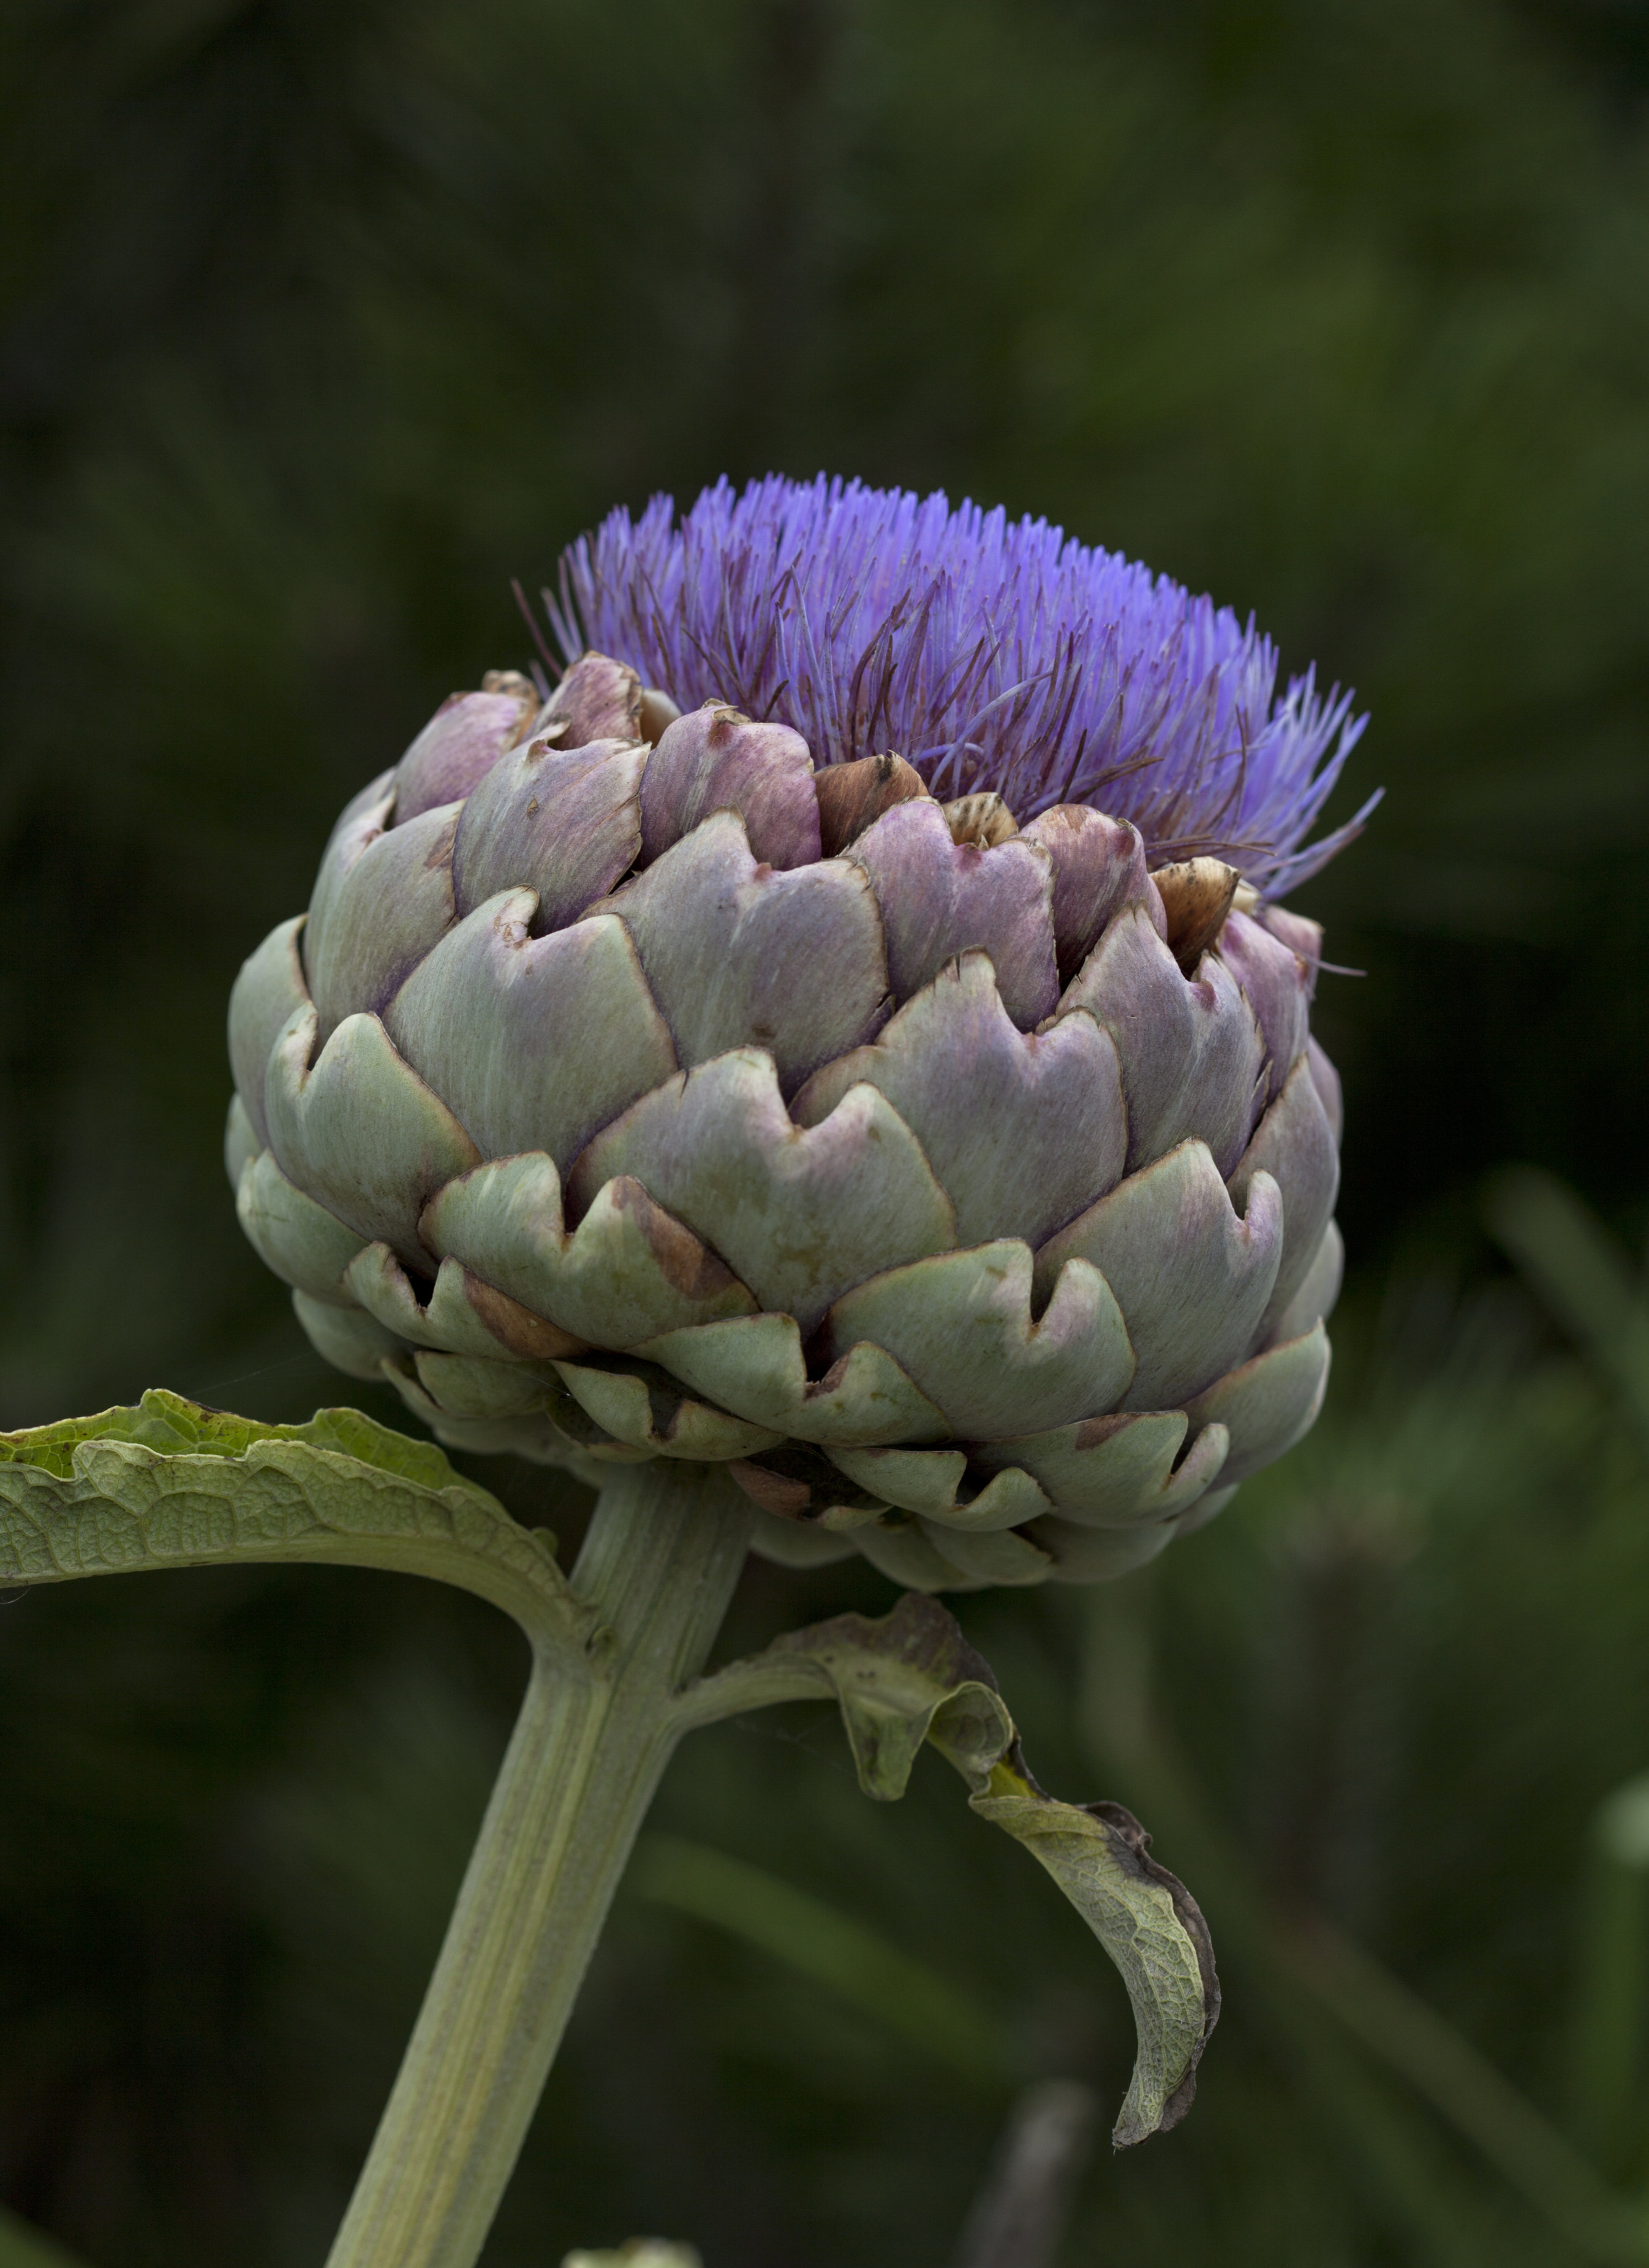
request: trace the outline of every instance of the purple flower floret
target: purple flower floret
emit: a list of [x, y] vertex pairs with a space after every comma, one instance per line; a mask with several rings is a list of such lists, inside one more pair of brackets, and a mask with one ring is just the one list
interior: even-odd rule
[[996, 788], [1022, 824], [1059, 801], [1092, 803], [1141, 829], [1153, 865], [1205, 852], [1226, 859], [1271, 899], [1305, 880], [1360, 829], [1378, 794], [1334, 834], [1300, 849], [1366, 724], [1337, 686], [1321, 695], [1311, 670], [1277, 696], [1277, 655], [1253, 623], [1118, 555], [1079, 544], [1047, 522], [896, 490], [821, 476], [806, 483], [770, 475], [737, 493], [724, 478], [677, 521], [673, 498], [657, 495], [636, 520], [622, 507], [563, 555], [559, 604], [544, 595], [568, 659], [589, 644], [625, 661], [685, 707], [716, 698], [799, 730], [821, 765], [889, 749], [907, 756], [940, 798]]

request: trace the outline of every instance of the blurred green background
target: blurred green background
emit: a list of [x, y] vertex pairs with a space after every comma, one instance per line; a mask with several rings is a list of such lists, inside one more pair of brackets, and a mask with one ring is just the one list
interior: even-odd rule
[[[239, 958], [306, 895], [329, 819], [451, 688], [527, 658], [508, 582], [546, 580], [563, 544], [619, 499], [820, 466], [1043, 513], [1258, 615], [1292, 665], [1354, 683], [1375, 718], [1336, 810], [1383, 781], [1389, 797], [1365, 840], [1300, 895], [1356, 977], [1325, 978], [1318, 1025], [1349, 1086], [1344, 1221], [1354, 1264], [1320, 1432], [1196, 1542], [1107, 1594], [964, 1601], [1050, 1786], [1132, 1801], [1211, 1913], [1229, 1999], [1189, 2124], [1086, 2178], [1064, 2257], [1155, 2265], [1649, 2262], [1645, 1918], [1649, 1752], [1649, 1324], [1628, 1249], [1645, 1226], [1644, 866], [1649, 831], [1649, 11], [1640, 0], [17, 0], [1, 13], [0, 1232], [0, 1425], [92, 1409], [157, 1382], [269, 1418], [339, 1396], [236, 1229], [220, 1164], [224, 1002]], [[521, 1681], [519, 1641], [477, 1603], [383, 1576], [263, 1572], [75, 1587], [0, 1610], [0, 2198], [94, 2268], [302, 2268], [319, 2261], [392, 2073]], [[675, 1768], [527, 2152], [488, 2263], [523, 2268], [646, 2226], [696, 2240], [710, 2268], [942, 2268], [1017, 2084], [1064, 2073], [1120, 2095], [1129, 2047], [1121, 1989], [1036, 1869], [969, 1818], [937, 1763], [893, 1812], [860, 1799], [832, 1726], [802, 1711], [699, 1737]], [[729, 1643], [891, 1593], [868, 1571], [752, 1575]], [[522, 1515], [577, 1533], [577, 1487], [475, 1466]]]

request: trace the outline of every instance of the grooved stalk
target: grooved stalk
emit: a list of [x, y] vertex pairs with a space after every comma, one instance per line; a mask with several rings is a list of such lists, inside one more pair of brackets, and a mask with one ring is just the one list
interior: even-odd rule
[[637, 1831], [682, 1727], [670, 1704], [707, 1658], [742, 1565], [752, 1516], [747, 1503], [716, 1468], [662, 1461], [615, 1469], [601, 1495], [571, 1580], [576, 1593], [600, 1610], [605, 1641], [591, 1659], [574, 1662], [542, 1632], [535, 1633], [530, 1681], [427, 1994], [378, 2132], [328, 2262], [328, 2268], [474, 2268], [495, 2215]]

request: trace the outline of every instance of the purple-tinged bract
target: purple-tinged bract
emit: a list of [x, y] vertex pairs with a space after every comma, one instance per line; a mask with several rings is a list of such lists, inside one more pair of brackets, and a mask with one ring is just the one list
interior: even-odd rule
[[820, 1566], [859, 1551], [893, 1581], [921, 1590], [1112, 1580], [1218, 1514], [1243, 1479], [1288, 1450], [1321, 1406], [1340, 1269], [1338, 1081], [1309, 1029], [1321, 931], [1269, 901], [1329, 844], [1299, 848], [1357, 732], [1345, 701], [1298, 684], [1277, 703], [1272, 650], [1208, 603], [1048, 529], [900, 495], [778, 483], [703, 497], [678, 531], [666, 500], [571, 554], [559, 617], [573, 659], [553, 689], [506, 669], [451, 697], [404, 755], [350, 803], [325, 850], [308, 914], [280, 924], [246, 962], [230, 1006], [233, 1101], [225, 1150], [242, 1222], [323, 1356], [350, 1374], [389, 1383], [450, 1447], [519, 1452], [600, 1482], [607, 1465], [658, 1458], [722, 1464], [755, 1506], [753, 1548], [788, 1566]]
[[587, 644], [622, 659], [687, 708], [714, 698], [799, 730], [821, 766], [889, 749], [907, 757], [941, 799], [995, 788], [1022, 824], [1056, 803], [1086, 802], [1136, 824], [1155, 864], [1204, 853], [1226, 859], [1269, 897], [1279, 897], [1318, 869], [1358, 831], [1377, 797], [1331, 836], [1301, 848], [1364, 727], [1347, 692], [1318, 693], [1313, 670], [1277, 693], [1277, 652], [1251, 622], [1118, 555], [1079, 544], [1049, 522], [863, 484], [821, 476], [809, 483], [770, 476], [737, 492], [723, 479], [677, 521], [673, 498], [656, 496], [636, 520], [622, 507], [565, 553], [552, 619], [570, 660]]

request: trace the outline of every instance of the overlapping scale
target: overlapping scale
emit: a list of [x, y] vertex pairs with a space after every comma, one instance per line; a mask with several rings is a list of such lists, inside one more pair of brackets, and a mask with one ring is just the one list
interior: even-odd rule
[[390, 806], [386, 800], [364, 813], [351, 827], [335, 835], [322, 862], [301, 936], [305, 972], [319, 1017], [319, 1037], [323, 1043], [345, 1018], [358, 1012], [381, 1014], [394, 993], [453, 924], [455, 913], [451, 860], [462, 804], [439, 805], [385, 831]]
[[612, 888], [634, 864], [640, 850], [639, 786], [647, 751], [636, 744], [605, 737], [568, 751], [541, 738], [498, 759], [463, 806], [452, 850], [453, 895], [458, 914], [466, 917], [503, 890], [529, 889], [538, 900], [534, 924], [540, 934], [566, 926]]
[[1327, 1333], [1320, 1322], [1301, 1337], [1274, 1345], [1221, 1379], [1187, 1406], [1191, 1424], [1225, 1427], [1231, 1444], [1219, 1476], [1227, 1484], [1238, 1482], [1284, 1454], [1311, 1426], [1321, 1405], [1330, 1365]]
[[1337, 1150], [1343, 1133], [1343, 1106], [1342, 1085], [1337, 1071], [1314, 1036], [1308, 1042], [1306, 1057], [1311, 1078], [1323, 1108]]
[[622, 1351], [669, 1332], [755, 1312], [755, 1297], [691, 1231], [657, 1204], [637, 1180], [622, 1175], [605, 1182], [571, 1233], [564, 1227], [560, 1175], [548, 1153], [530, 1152], [489, 1163], [445, 1184], [421, 1218], [421, 1234], [431, 1254], [459, 1258], [475, 1275], [588, 1344]]
[[629, 931], [612, 915], [593, 917], [541, 938], [532, 936], [533, 893], [501, 892], [451, 932], [408, 980], [387, 1011], [386, 1026], [410, 1064], [442, 1094], [474, 1140], [478, 1159], [542, 1149], [565, 1169], [597, 1130], [670, 1075], [677, 1062], [670, 1035], [644, 979]]
[[261, 1147], [261, 1140], [238, 1093], [232, 1097], [225, 1127], [223, 1153], [226, 1174], [232, 1188], [238, 1190], [244, 1169], [255, 1160]]
[[756, 1549], [798, 1566], [859, 1550], [894, 1580], [931, 1589], [1096, 1580], [1126, 1572], [1206, 1518], [1312, 1422], [1328, 1377], [1327, 1317], [1338, 1288], [1338, 1080], [1307, 1028], [1321, 932], [1278, 908], [1228, 912], [1208, 949], [1177, 932], [1134, 828], [1082, 806], [1054, 806], [1019, 832], [1005, 807], [940, 806], [898, 757], [871, 755], [820, 775], [798, 734], [713, 702], [685, 715], [617, 660], [585, 653], [547, 699], [507, 674], [447, 703], [394, 769], [353, 800], [329, 842], [307, 919], [283, 924], [247, 960], [231, 1005], [236, 1095], [225, 1140], [241, 1221], [322, 1353], [353, 1376], [383, 1376], [451, 1446], [540, 1457], [594, 1479], [606, 1464], [658, 1456], [723, 1461], [759, 1506]]
[[1080, 968], [1115, 913], [1127, 904], [1141, 903], [1160, 934], [1167, 935], [1160, 900], [1149, 885], [1144, 842], [1134, 827], [1081, 805], [1060, 804], [1039, 814], [1024, 830], [1022, 840], [1039, 845], [1049, 856], [1052, 867], [1051, 912], [1059, 980], [1066, 983]]
[[1073, 1012], [1039, 1034], [1021, 1033], [1003, 1007], [989, 955], [972, 950], [948, 963], [895, 1014], [874, 1043], [841, 1056], [813, 1075], [791, 1105], [797, 1123], [810, 1126], [828, 1114], [854, 1084], [866, 1081], [885, 1094], [921, 1142], [929, 1162], [955, 1209], [958, 1239], [965, 1244], [1010, 1235], [1036, 1244], [1117, 1182], [1127, 1150], [1127, 1122], [1114, 1042], [1090, 1015]]
[[787, 1094], [815, 1069], [854, 1048], [883, 1021], [888, 1005], [881, 921], [864, 873], [840, 859], [778, 868], [755, 858], [740, 814], [727, 808], [708, 816], [605, 904], [628, 929], [682, 1066], [689, 1068], [740, 1046], [755, 1045], [770, 1053]]
[[467, 1418], [510, 1419], [535, 1415], [550, 1403], [556, 1380], [548, 1368], [503, 1360], [495, 1356], [420, 1348], [413, 1353], [413, 1366], [418, 1379], [438, 1407]]
[[1301, 1336], [1332, 1314], [1341, 1287], [1344, 1262], [1343, 1242], [1335, 1220], [1329, 1219], [1320, 1241], [1316, 1254], [1300, 1285], [1284, 1308], [1269, 1322], [1268, 1343], [1274, 1344]]
[[677, 1384], [644, 1362], [616, 1368], [566, 1361], [556, 1366], [563, 1383], [588, 1417], [616, 1440], [652, 1454], [717, 1463], [745, 1459], [777, 1444], [784, 1438], [779, 1433], [685, 1395]]
[[835, 1356], [864, 1340], [887, 1349], [940, 1410], [956, 1437], [983, 1441], [1022, 1430], [1059, 1425], [1087, 1412], [1115, 1407], [1127, 1389], [1136, 1364], [1122, 1314], [1105, 1278], [1082, 1258], [1068, 1262], [1041, 1314], [1032, 1313], [1033, 1257], [1024, 1242], [1007, 1240], [919, 1260], [869, 1278], [831, 1305], [820, 1335], [824, 1354]]
[[1263, 1043], [1265, 1083], [1262, 1092], [1262, 1106], [1276, 1100], [1307, 1042], [1313, 970], [1290, 946], [1239, 910], [1228, 914], [1219, 938], [1219, 956], [1239, 983], [1255, 1014]]
[[365, 1246], [345, 1271], [346, 1287], [361, 1307], [403, 1344], [490, 1359], [543, 1363], [584, 1351], [582, 1342], [475, 1275], [453, 1258], [442, 1260], [426, 1300], [386, 1244]]
[[585, 652], [566, 671], [533, 722], [530, 737], [545, 739], [558, 747], [575, 750], [599, 741], [637, 742], [646, 737], [643, 718], [644, 691], [636, 670], [600, 652]]
[[1136, 1361], [1123, 1407], [1148, 1410], [1175, 1407], [1246, 1355], [1255, 1342], [1276, 1284], [1284, 1246], [1284, 1203], [1275, 1179], [1260, 1170], [1248, 1180], [1247, 1218], [1239, 1217], [1205, 1144], [1191, 1139], [1129, 1177], [1042, 1246], [1035, 1259], [1038, 1286], [1049, 1291], [1071, 1257], [1079, 1256], [1101, 1273], [1120, 1304]]
[[927, 799], [902, 801], [882, 815], [845, 853], [869, 874], [885, 924], [889, 980], [896, 1000], [905, 1003], [955, 956], [976, 948], [990, 955], [1002, 1003], [1016, 1026], [1030, 1030], [1052, 1011], [1058, 996], [1052, 913], [1053, 865], [1041, 846], [1018, 836], [990, 848], [954, 841], [939, 805]]
[[1116, 1046], [1129, 1121], [1128, 1164], [1131, 1171], [1190, 1138], [1204, 1141], [1223, 1174], [1233, 1171], [1246, 1142], [1266, 1057], [1255, 1012], [1232, 973], [1216, 954], [1206, 954], [1196, 978], [1186, 978], [1145, 907], [1130, 904], [1117, 916], [1059, 1002], [1062, 1013], [1084, 1009], [1109, 1032]]
[[375, 1382], [400, 1356], [401, 1344], [394, 1335], [358, 1307], [342, 1308], [298, 1290], [293, 1292], [292, 1303], [298, 1320], [318, 1352], [347, 1375]]
[[[592, 1486], [599, 1486], [605, 1464], [644, 1462], [650, 1453], [610, 1441], [602, 1446], [585, 1442], [582, 1434], [588, 1423], [562, 1388], [558, 1403], [546, 1396], [544, 1406], [519, 1418], [466, 1418], [438, 1402], [425, 1389], [409, 1356], [384, 1357], [379, 1369], [414, 1415], [450, 1447], [486, 1454], [508, 1454], [568, 1469]], [[577, 1412], [578, 1424], [569, 1429], [567, 1412]]]
[[403, 824], [429, 809], [462, 800], [476, 786], [499, 756], [516, 743], [531, 725], [539, 705], [531, 682], [513, 673], [495, 673], [481, 691], [452, 695], [403, 755], [393, 775], [395, 823]]
[[851, 1338], [821, 1375], [810, 1376], [798, 1324], [792, 1315], [769, 1312], [696, 1326], [661, 1336], [637, 1350], [704, 1396], [790, 1439], [849, 1449], [899, 1441], [919, 1442], [946, 1438], [956, 1429], [880, 1340]]
[[981, 1482], [970, 1481], [969, 1457], [965, 1450], [919, 1449], [902, 1447], [832, 1449], [831, 1459], [851, 1480], [893, 1507], [957, 1529], [976, 1534], [1020, 1525], [1052, 1509], [1048, 1497], [1023, 1467], [1006, 1465]]
[[368, 1241], [382, 1239], [416, 1265], [423, 1256], [416, 1223], [423, 1206], [441, 1184], [481, 1161], [476, 1146], [446, 1105], [396, 1050], [379, 1018], [360, 1013], [345, 1020], [315, 1055], [316, 1015], [313, 1007], [296, 1012], [272, 1049], [266, 1081], [265, 1106], [273, 1156], [289, 1180]]
[[771, 1056], [748, 1048], [736, 1049], [657, 1086], [597, 1136], [574, 1166], [568, 1186], [579, 1210], [614, 1176], [629, 1174], [724, 1258], [766, 1309], [794, 1316], [805, 1336], [812, 1332], [835, 1299], [883, 1267], [947, 1249], [955, 1244], [954, 1213], [909, 1128], [874, 1087], [858, 1085], [816, 1127], [798, 1129], [785, 1108]]
[[1314, 1262], [1338, 1195], [1339, 1151], [1307, 1057], [1299, 1058], [1277, 1099], [1266, 1111], [1229, 1182], [1233, 1202], [1246, 1206], [1252, 1184], [1262, 1173], [1269, 1174], [1280, 1189], [1283, 1204], [1283, 1245], [1277, 1272], [1262, 1328], [1274, 1321], [1293, 1298]]
[[229, 1056], [237, 1094], [260, 1148], [268, 1142], [264, 1093], [269, 1060], [274, 1044], [294, 1014], [311, 1004], [299, 943], [305, 917], [298, 916], [277, 925], [243, 964], [232, 990], [228, 1022]]
[[339, 1307], [355, 1304], [343, 1278], [366, 1240], [285, 1176], [269, 1152], [264, 1151], [243, 1165], [238, 1179], [236, 1211], [244, 1233], [267, 1266], [283, 1281], [313, 1300]]
[[641, 784], [642, 858], [649, 864], [719, 810], [737, 812], [756, 858], [778, 869], [801, 867], [821, 858], [820, 812], [813, 784], [813, 759], [802, 737], [783, 725], [755, 723], [725, 704], [710, 703], [667, 725], [650, 759]]
[[1080, 1526], [1115, 1529], [1160, 1521], [1185, 1511], [1201, 1491], [1211, 1485], [1227, 1449], [1227, 1435], [1218, 1431], [1199, 1454], [1184, 1410], [1098, 1416], [1034, 1434], [983, 1446], [975, 1454], [986, 1470], [1018, 1466], [1037, 1480], [1060, 1518]]
[[1126, 1530], [1102, 1530], [1079, 1528], [1056, 1517], [1036, 1524], [1035, 1535], [1052, 1560], [1050, 1580], [1081, 1584], [1114, 1580], [1141, 1567], [1160, 1554], [1177, 1532], [1172, 1520], [1142, 1524]]
[[1053, 1572], [1053, 1557], [1028, 1530], [995, 1529], [975, 1533], [964, 1531], [924, 1519], [919, 1522], [924, 1536], [951, 1571], [974, 1581], [991, 1586], [1024, 1587], [1042, 1583]]

